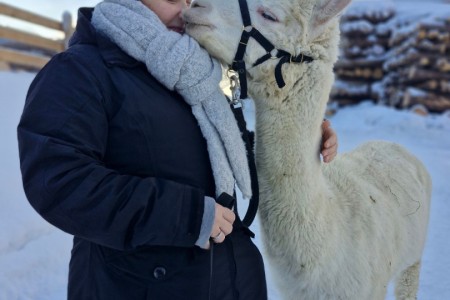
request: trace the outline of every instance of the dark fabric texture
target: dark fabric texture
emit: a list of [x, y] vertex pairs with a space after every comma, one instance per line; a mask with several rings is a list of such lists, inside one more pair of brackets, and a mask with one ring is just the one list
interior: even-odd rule
[[226, 238], [225, 242], [221, 244], [214, 244], [210, 250], [206, 250], [196, 247], [189, 248], [158, 246], [143, 247], [128, 251], [121, 251], [104, 247], [75, 238], [69, 274], [68, 300], [89, 299], [110, 299], [127, 300], [132, 299], [169, 300], [267, 300], [267, 295], [263, 262], [259, 251], [244, 231], [238, 229]]
[[24, 189], [30, 203], [42, 217], [52, 224], [75, 237], [69, 272], [68, 299], [265, 299], [266, 290], [263, 266], [260, 254], [244, 230], [236, 229], [224, 244], [207, 251], [194, 246], [199, 234], [203, 213], [205, 195], [214, 197], [215, 187], [205, 141], [188, 104], [176, 93], [168, 90], [150, 75], [145, 66], [127, 55], [107, 39], [96, 34], [89, 22], [92, 9], [81, 9], [76, 30], [68, 50], [55, 56], [38, 74], [30, 87], [18, 129], [19, 152]]

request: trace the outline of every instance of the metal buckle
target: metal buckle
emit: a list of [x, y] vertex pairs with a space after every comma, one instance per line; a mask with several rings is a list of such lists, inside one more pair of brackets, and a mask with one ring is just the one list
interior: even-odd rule
[[230, 103], [231, 104], [235, 107], [242, 106], [242, 103], [240, 98], [241, 92], [239, 81], [238, 77], [235, 74], [229, 75], [231, 73], [235, 73], [230, 70], [227, 71], [227, 76], [229, 77], [230, 83], [230, 88], [232, 96]]
[[253, 28], [253, 26], [251, 25], [247, 25], [249, 26], [242, 26], [242, 30], [247, 32], [248, 34]]
[[294, 58], [291, 54], [290, 57], [290, 63], [303, 63], [304, 59], [304, 57], [303, 53], [300, 53], [301, 57], [301, 58], [300, 62], [297, 62], [293, 61], [293, 57]]
[[271, 59], [278, 59], [277, 54], [278, 56], [278, 49], [273, 49], [268, 53], [271, 55]]

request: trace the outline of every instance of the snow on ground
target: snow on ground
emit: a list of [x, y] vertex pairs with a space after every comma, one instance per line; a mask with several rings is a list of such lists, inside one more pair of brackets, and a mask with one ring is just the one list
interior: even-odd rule
[[27, 299], [64, 299], [67, 276], [67, 267], [71, 246], [71, 238], [47, 223], [31, 208], [26, 199], [21, 184], [16, 133], [16, 127], [22, 110], [27, 89], [35, 74], [29, 73], [18, 73], [0, 72], [0, 135], [1, 139], [0, 150], [0, 202], [2, 209], [0, 209], [0, 300]]
[[[0, 135], [2, 139], [0, 146], [0, 225], [0, 300], [57, 300], [65, 298], [68, 266], [71, 247], [71, 237], [50, 225], [38, 216], [26, 200], [21, 184], [16, 133], [16, 128], [24, 103], [26, 92], [34, 74], [22, 72], [0, 72]], [[434, 115], [423, 117], [412, 113], [367, 103], [363, 103], [357, 106], [339, 109], [336, 115], [331, 118], [332, 125], [338, 133], [340, 147], [339, 152], [350, 150], [362, 142], [375, 139], [383, 139], [397, 142], [407, 147], [425, 163], [433, 178], [433, 194], [429, 234], [423, 261], [419, 299], [450, 299], [450, 256], [450, 240], [447, 235], [450, 230], [450, 188], [447, 181], [450, 170], [450, 115]], [[268, 268], [268, 284], [270, 300], [279, 299]], [[254, 123], [252, 104], [247, 103], [246, 114], [250, 128]], [[261, 235], [257, 233], [256, 243], [261, 250]], [[259, 225], [256, 221], [253, 226], [253, 231], [259, 232]], [[386, 299], [393, 299], [391, 294]]]

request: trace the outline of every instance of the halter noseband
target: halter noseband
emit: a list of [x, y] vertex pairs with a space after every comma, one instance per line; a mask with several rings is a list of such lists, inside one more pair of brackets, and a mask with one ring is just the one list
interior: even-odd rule
[[258, 59], [253, 65], [253, 67], [258, 65], [270, 59], [280, 59], [275, 69], [275, 78], [279, 88], [283, 88], [285, 84], [282, 74], [282, 65], [286, 63], [308, 63], [313, 61], [313, 58], [302, 54], [293, 57], [289, 52], [275, 48], [275, 46], [260, 33], [257, 29], [252, 26], [248, 6], [246, 0], [239, 0], [240, 9], [243, 22], [243, 30], [236, 54], [233, 62], [229, 69], [238, 73], [240, 86], [240, 95], [236, 96], [236, 98], [243, 99], [247, 98], [247, 90], [246, 67], [245, 63], [243, 59], [249, 39], [252, 37], [265, 49], [267, 53]]

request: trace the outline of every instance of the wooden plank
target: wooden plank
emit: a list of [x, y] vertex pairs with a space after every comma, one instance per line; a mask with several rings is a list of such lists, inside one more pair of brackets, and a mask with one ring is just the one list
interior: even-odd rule
[[369, 81], [380, 80], [384, 76], [384, 72], [382, 68], [360, 68], [356, 67], [352, 69], [336, 68], [335, 70], [335, 74], [336, 74], [338, 78], [345, 79], [358, 79], [362, 81]]
[[393, 71], [398, 69], [415, 67], [433, 69], [437, 71], [446, 72], [450, 72], [450, 63], [448, 59], [444, 57], [445, 55], [438, 54], [434, 53], [429, 53], [423, 52], [413, 48], [410, 48], [406, 53], [402, 54], [398, 54], [388, 59], [384, 65], [384, 68], [389, 71]]
[[14, 51], [1, 47], [0, 48], [0, 62], [5, 62], [18, 65], [25, 66], [37, 69], [41, 69], [49, 60], [51, 58], [47, 57], [34, 55], [23, 52]]
[[64, 31], [61, 22], [52, 19], [30, 12], [8, 5], [0, 1], [0, 14], [23, 20], [28, 22], [33, 23], [49, 28], [57, 30]]
[[398, 76], [396, 76], [396, 83], [407, 85], [413, 85], [422, 82], [432, 80], [442, 80], [450, 82], [450, 74], [446, 73], [439, 72], [435, 70], [429, 70], [421, 68], [415, 66], [411, 66], [413, 67], [400, 69], [398, 72]]
[[0, 70], [5, 71], [9, 71], [11, 70], [10, 66], [7, 62], [3, 61], [0, 61]]
[[402, 100], [401, 107], [404, 108], [408, 108], [418, 104], [424, 105], [428, 110], [432, 112], [436, 112], [440, 113], [450, 109], [450, 98], [443, 96], [425, 92], [417, 92], [417, 89], [412, 88], [408, 88], [405, 92]]
[[450, 95], [450, 81], [444, 80], [429, 80], [421, 83], [417, 83], [414, 87], [416, 87], [423, 90], [432, 92], [438, 95]]
[[342, 69], [340, 68], [348, 69], [352, 69], [356, 67], [367, 68], [378, 68], [382, 66], [385, 60], [384, 58], [370, 59], [364, 59], [364, 58], [349, 60], [350, 59], [341, 58], [336, 62], [335, 67], [337, 69]]
[[64, 42], [57, 40], [53, 40], [42, 37], [29, 33], [14, 29], [2, 26], [0, 26], [0, 38], [3, 38], [13, 40], [29, 45], [42, 48], [51, 50], [56, 52], [60, 52], [65, 49]]

